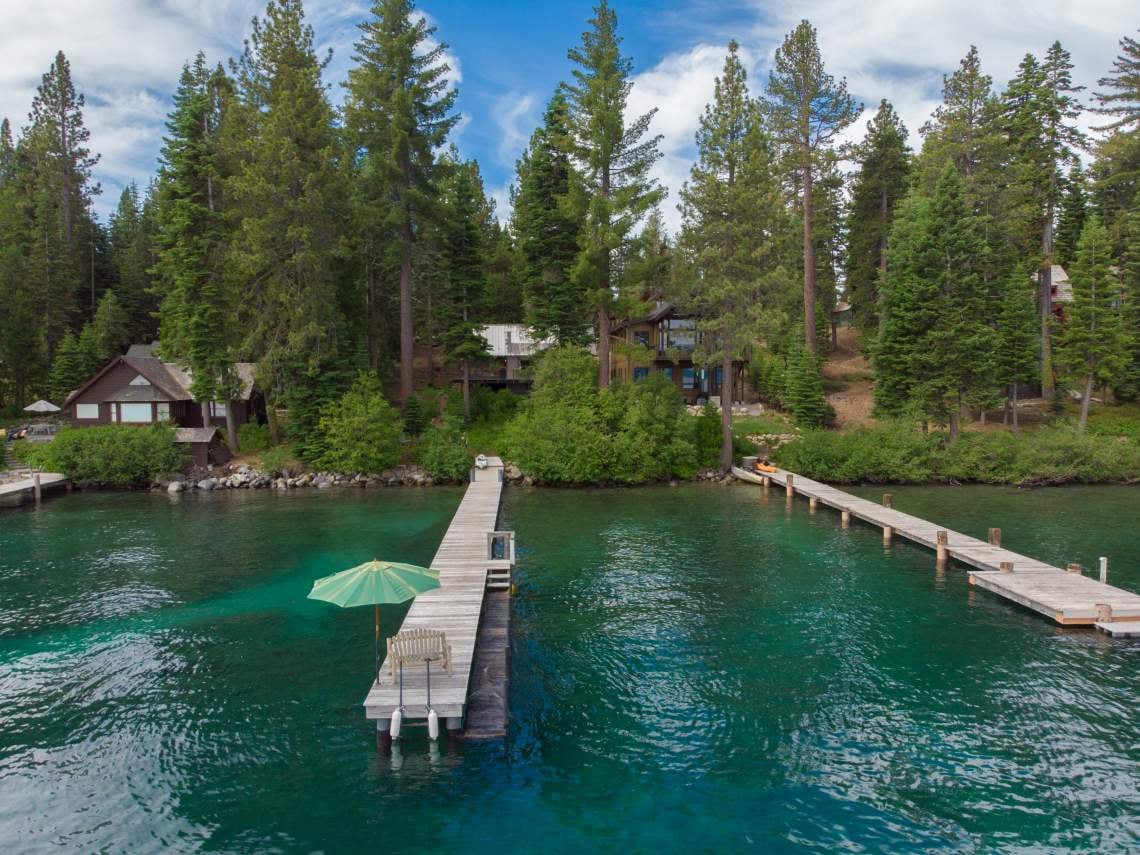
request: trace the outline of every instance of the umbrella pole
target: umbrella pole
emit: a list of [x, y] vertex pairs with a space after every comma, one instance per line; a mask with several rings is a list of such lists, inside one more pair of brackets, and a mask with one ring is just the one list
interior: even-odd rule
[[431, 709], [430, 690], [430, 660], [425, 660], [425, 662], [427, 673], [427, 708], [430, 712]]
[[380, 679], [380, 623], [379, 604], [374, 605], [375, 613], [375, 639], [374, 644], [375, 666], [375, 681], [378, 686]]

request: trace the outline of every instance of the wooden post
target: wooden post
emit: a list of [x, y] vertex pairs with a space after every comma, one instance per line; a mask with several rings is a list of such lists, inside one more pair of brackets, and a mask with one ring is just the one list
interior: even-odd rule
[[990, 545], [1001, 547], [1001, 529], [992, 527], [988, 531], [988, 541]]
[[787, 496], [790, 498], [795, 495], [794, 482], [793, 475], [790, 473], [786, 475], [786, 482], [785, 487]]
[[1112, 622], [1112, 608], [1111, 604], [1106, 604], [1098, 603], [1096, 605], [1097, 613], [1097, 620], [1101, 622]]
[[762, 478], [762, 485], [765, 490], [767, 490], [770, 488], [771, 480], [767, 475]]
[[892, 508], [893, 496], [889, 493], [884, 493], [882, 499], [882, 503], [885, 508], [890, 509]]
[[1013, 563], [1008, 561], [1005, 562], [1001, 562], [999, 566], [1000, 571], [1004, 573], [1013, 573]]
[[33, 474], [33, 490], [34, 500], [37, 505], [41, 502], [42, 494], [40, 474], [37, 472]]
[[1069, 573], [1078, 574], [1082, 574], [1082, 566], [1078, 563], [1068, 563], [1065, 570]]
[[1103, 584], [1107, 584], [1108, 563], [1108, 558], [1103, 556], [1099, 558], [1100, 582]]
[[848, 529], [850, 525], [851, 517], [850, 511], [845, 509], [841, 511], [841, 529]]
[[883, 542], [884, 546], [891, 546], [893, 533], [893, 528], [890, 526], [883, 526]]
[[813, 496], [809, 498], [809, 510], [813, 513], [817, 511], [818, 505], [818, 497]]
[[936, 563], [939, 568], [944, 568], [949, 560], [948, 546], [948, 532], [944, 530], [940, 530], [936, 532]]

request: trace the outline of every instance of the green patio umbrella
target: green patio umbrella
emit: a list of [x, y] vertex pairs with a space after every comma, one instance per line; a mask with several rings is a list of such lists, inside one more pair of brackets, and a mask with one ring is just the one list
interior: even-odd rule
[[317, 580], [307, 598], [333, 603], [341, 607], [373, 605], [375, 609], [375, 678], [379, 683], [380, 665], [380, 626], [379, 605], [404, 603], [422, 592], [440, 587], [438, 571], [410, 564], [374, 560]]

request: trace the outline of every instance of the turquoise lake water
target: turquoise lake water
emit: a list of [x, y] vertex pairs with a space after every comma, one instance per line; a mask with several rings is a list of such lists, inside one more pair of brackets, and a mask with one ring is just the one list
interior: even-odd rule
[[[857, 524], [842, 532], [836, 517], [752, 488], [686, 485], [628, 490], [563, 491], [507, 489], [501, 525], [517, 530], [520, 549], [512, 663], [512, 732], [507, 744], [429, 744], [422, 729], [409, 730], [395, 754], [380, 752], [361, 708], [372, 659], [370, 610], [343, 610], [304, 599], [313, 579], [375, 556], [428, 563], [461, 496], [459, 489], [192, 494], [76, 494], [0, 515], [0, 851], [402, 852], [1007, 851], [1136, 851], [1140, 846], [1140, 643], [1061, 627], [968, 586], [960, 566], [938, 574], [930, 553], [903, 543], [884, 551], [878, 530]], [[1060, 564], [1110, 556], [1110, 581], [1140, 591], [1140, 491], [1114, 487], [1030, 490], [894, 487], [895, 506], [978, 536], [999, 525], [1009, 548]], [[392, 628], [403, 612], [393, 607], [382, 618]]]

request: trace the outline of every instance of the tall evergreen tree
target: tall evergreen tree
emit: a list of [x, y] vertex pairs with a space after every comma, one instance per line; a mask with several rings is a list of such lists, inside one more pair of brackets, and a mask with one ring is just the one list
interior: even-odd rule
[[[210, 425], [212, 401], [233, 403], [238, 381], [232, 370], [237, 332], [233, 319], [236, 303], [229, 299], [224, 280], [224, 262], [228, 235], [222, 205], [221, 129], [231, 85], [220, 69], [211, 69], [201, 52], [182, 71], [161, 154], [156, 267], [158, 289], [162, 295], [160, 340], [164, 355], [191, 369], [193, 397], [201, 404], [203, 424]], [[236, 425], [232, 417], [227, 419], [230, 447], [237, 451]]]
[[1070, 169], [1060, 206], [1060, 212], [1055, 243], [1055, 258], [1057, 263], [1065, 267], [1071, 266], [1076, 257], [1076, 247], [1088, 213], [1088, 204], [1084, 173], [1079, 163], [1074, 163]]
[[980, 220], [967, 206], [963, 183], [953, 164], [947, 164], [931, 198], [922, 198], [917, 189], [908, 196], [908, 204], [901, 209], [890, 242], [887, 275], [884, 280], [884, 321], [876, 347], [876, 404], [881, 414], [900, 415], [915, 406], [922, 418], [949, 425], [951, 440], [958, 437], [960, 410], [964, 404], [988, 404], [997, 385], [994, 329], [987, 324], [987, 295], [981, 272], [985, 250]]
[[563, 87], [568, 106], [569, 148], [580, 170], [586, 205], [584, 223], [580, 233], [580, 251], [572, 276], [587, 296], [587, 304], [596, 315], [599, 387], [607, 387], [610, 379], [611, 318], [622, 306], [619, 288], [620, 270], [614, 260], [627, 252], [635, 225], [664, 198], [664, 191], [648, 173], [660, 156], [660, 136], [647, 136], [655, 109], [627, 123], [624, 115], [631, 87], [632, 60], [621, 55], [616, 16], [606, 0], [601, 0], [589, 22], [590, 29], [583, 33], [581, 45], [567, 52], [574, 65], [572, 82]]
[[815, 241], [813, 231], [813, 185], [816, 172], [822, 160], [828, 157], [836, 136], [858, 118], [862, 110], [848, 93], [845, 78], [837, 82], [825, 71], [817, 42], [815, 28], [804, 19], [786, 38], [775, 54], [774, 67], [769, 77], [767, 110], [770, 118], [770, 127], [797, 187], [803, 227], [804, 323], [805, 344], [810, 351], [816, 352], [816, 276]]
[[1120, 296], [1120, 282], [1112, 271], [1111, 243], [1107, 231], [1094, 214], [1086, 224], [1078, 244], [1077, 258], [1071, 276], [1073, 300], [1067, 308], [1067, 317], [1059, 341], [1060, 361], [1070, 374], [1081, 383], [1082, 390], [1079, 423], [1080, 430], [1085, 429], [1094, 383], [1107, 384], [1116, 381], [1128, 365], [1130, 341], [1117, 306]]
[[60, 341], [52, 366], [50, 381], [50, 393], [61, 406], [71, 392], [77, 390], [88, 378], [89, 365], [80, 350], [78, 341], [74, 333], [69, 330]]
[[1140, 194], [1138, 194], [1127, 217], [1124, 230], [1125, 246], [1120, 265], [1120, 274], [1122, 289], [1122, 320], [1125, 332], [1128, 337], [1129, 359], [1122, 375], [1113, 387], [1117, 398], [1135, 401], [1140, 399]]
[[1006, 386], [1007, 401], [1006, 412], [1012, 415], [1012, 431], [1019, 432], [1018, 385], [1036, 381], [1038, 374], [1038, 355], [1039, 335], [1035, 303], [1030, 285], [1031, 280], [1024, 266], [1020, 266], [1004, 281], [997, 321], [997, 379]]
[[[358, 355], [347, 322], [360, 312], [344, 282], [341, 240], [348, 199], [333, 122], [334, 115], [320, 78], [324, 64], [315, 55], [312, 28], [306, 24], [300, 0], [269, 2], [264, 19], [256, 22], [238, 68], [238, 103], [228, 111], [223, 124], [223, 147], [233, 164], [223, 188], [235, 230], [227, 256], [227, 272], [243, 293], [237, 318], [244, 335], [240, 348], [258, 361], [261, 387], [267, 394], [270, 412], [282, 401], [289, 407], [289, 427], [301, 454], [310, 458], [321, 452], [313, 436], [321, 408], [347, 388], [356, 373]], [[213, 328], [214, 320], [202, 317], [202, 330]]]
[[525, 313], [520, 259], [509, 230], [495, 221], [491, 221], [487, 237], [484, 262], [487, 282], [487, 292], [485, 304], [485, 320], [498, 323], [520, 323], [524, 321]]
[[858, 170], [853, 180], [847, 228], [848, 249], [845, 282], [847, 297], [857, 321], [865, 330], [877, 330], [879, 317], [878, 283], [886, 270], [887, 244], [895, 206], [905, 193], [910, 169], [907, 130], [890, 103], [883, 99], [875, 116], [867, 125], [867, 134], [857, 150]]
[[[371, 308], [383, 304], [375, 290], [381, 280], [373, 269], [384, 264], [384, 243], [394, 241], [398, 247], [400, 334], [400, 396], [405, 402], [413, 390], [414, 345], [412, 257], [417, 224], [431, 207], [435, 193], [431, 185], [435, 150], [442, 146], [459, 117], [453, 112], [456, 90], [448, 88], [448, 67], [443, 58], [446, 45], [433, 41], [435, 30], [424, 16], [417, 14], [412, 0], [380, 0], [372, 5], [372, 18], [360, 25], [361, 36], [355, 46], [355, 65], [348, 74], [345, 119], [351, 143], [361, 161], [356, 179], [365, 207], [375, 214], [366, 225], [367, 306]], [[370, 317], [370, 330], [374, 330], [379, 319]], [[374, 365], [377, 359], [375, 343], [371, 354]]]
[[681, 310], [696, 317], [702, 336], [695, 358], [710, 365], [720, 364], [722, 374], [721, 409], [722, 435], [720, 468], [730, 470], [733, 458], [732, 411], [735, 362], [749, 354], [760, 336], [766, 296], [782, 286], [787, 275], [780, 265], [780, 239], [785, 220], [771, 141], [764, 132], [759, 105], [749, 94], [737, 42], [730, 42], [724, 68], [715, 85], [713, 102], [706, 106], [696, 136], [698, 158], [681, 193], [682, 232], [679, 241], [680, 264], [676, 272], [675, 295]]
[[1140, 40], [1125, 35], [1120, 41], [1120, 52], [1114, 60], [1111, 72], [1097, 81], [1098, 85], [1102, 90], [1094, 94], [1098, 106], [1093, 108], [1096, 112], [1113, 117], [1101, 130], [1140, 130]]
[[470, 418], [470, 375], [472, 363], [486, 357], [488, 344], [478, 331], [486, 307], [487, 285], [485, 267], [487, 214], [477, 165], [470, 161], [449, 166], [443, 201], [443, 235], [444, 281], [439, 298], [440, 339], [446, 361], [459, 363], [462, 368], [464, 415]]
[[517, 166], [517, 194], [514, 200], [512, 224], [522, 262], [522, 275], [527, 322], [540, 337], [552, 336], [560, 343], [583, 343], [588, 339], [587, 296], [581, 280], [572, 275], [579, 250], [579, 238], [583, 225], [581, 184], [568, 153], [568, 107], [564, 93], [558, 91], [547, 106], [542, 124], [534, 133]]
[[155, 206], [149, 200], [140, 200], [137, 186], [131, 181], [122, 192], [117, 209], [111, 216], [108, 229], [109, 245], [114, 272], [116, 294], [127, 317], [128, 332], [131, 340], [145, 342], [155, 338], [155, 314], [157, 310], [151, 269], [155, 263], [153, 248], [156, 235], [154, 226]]

